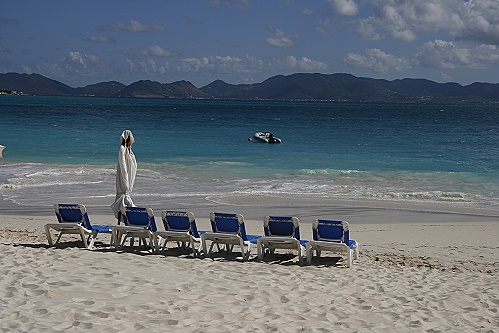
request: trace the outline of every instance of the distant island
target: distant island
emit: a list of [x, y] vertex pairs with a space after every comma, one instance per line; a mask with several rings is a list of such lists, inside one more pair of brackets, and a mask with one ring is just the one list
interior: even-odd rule
[[0, 73], [0, 94], [7, 95], [70, 96], [79, 96], [117, 98], [195, 99], [254, 100], [317, 101], [390, 103], [499, 103], [499, 84], [485, 83], [475, 83], [464, 86], [457, 83], [438, 83], [430, 80], [405, 78], [389, 81], [389, 80], [360, 77], [343, 73], [330, 74], [302, 73], [274, 76], [260, 83], [234, 85], [218, 80], [197, 89], [191, 82], [183, 80], [170, 83], [163, 83], [147, 80], [141, 80], [128, 85], [115, 81], [105, 82], [74, 88], [38, 74]]

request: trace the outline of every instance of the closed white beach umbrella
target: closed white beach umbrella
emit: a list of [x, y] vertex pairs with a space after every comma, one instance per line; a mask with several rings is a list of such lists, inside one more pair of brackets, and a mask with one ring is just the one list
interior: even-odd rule
[[124, 130], [120, 137], [120, 147], [118, 159], [116, 178], [116, 194], [115, 201], [111, 206], [117, 218], [120, 219], [121, 208], [128, 206], [135, 206], [132, 200], [131, 195], [133, 189], [137, 168], [137, 163], [133, 152], [131, 148], [134, 141], [133, 133], [129, 130]]
[[2, 152], [5, 148], [5, 146], [1, 145], [0, 146], [0, 158], [3, 158], [2, 153]]

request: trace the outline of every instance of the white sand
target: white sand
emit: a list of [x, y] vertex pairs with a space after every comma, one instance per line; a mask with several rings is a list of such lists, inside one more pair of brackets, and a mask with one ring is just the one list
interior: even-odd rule
[[[264, 261], [241, 262], [241, 257], [216, 256], [212, 258], [198, 259], [175, 249], [163, 256], [145, 253], [115, 252], [107, 246], [108, 236], [102, 237], [95, 251], [82, 250], [81, 243], [71, 242], [49, 249], [43, 231], [43, 224], [55, 222], [55, 216], [0, 215], [0, 332], [156, 332], [160, 331], [183, 332], [499, 332], [499, 221], [482, 222], [434, 223], [351, 224], [351, 237], [361, 243], [361, 255], [351, 269], [346, 268], [343, 259], [326, 253], [311, 266], [299, 266], [296, 256], [281, 254]], [[262, 221], [246, 221], [249, 233], [262, 234]], [[94, 224], [112, 222], [110, 215], [90, 215]], [[310, 225], [301, 223], [302, 238], [311, 239]], [[208, 219], [196, 217], [201, 230], [208, 230]]]

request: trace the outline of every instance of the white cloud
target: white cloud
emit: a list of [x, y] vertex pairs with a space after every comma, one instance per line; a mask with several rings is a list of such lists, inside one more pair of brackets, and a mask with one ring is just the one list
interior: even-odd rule
[[24, 73], [32, 73], [32, 71], [30, 67], [28, 65], [22, 64], [21, 67]]
[[269, 37], [265, 39], [267, 43], [268, 44], [275, 47], [289, 47], [294, 45], [293, 41], [290, 38], [286, 37]]
[[69, 58], [68, 58], [71, 62], [80, 64], [81, 66], [85, 68], [92, 64], [94, 64], [98, 62], [98, 57], [94, 55], [84, 54], [80, 52], [75, 51], [71, 51], [70, 53], [69, 51]]
[[111, 29], [115, 31], [141, 32], [160, 31], [165, 31], [165, 27], [155, 24], [144, 24], [136, 20], [132, 20], [128, 22], [113, 22], [111, 25]]
[[268, 44], [275, 47], [287, 47], [294, 46], [294, 41], [293, 43], [292, 39], [300, 38], [296, 35], [286, 35], [283, 31], [279, 29], [275, 29], [275, 31], [274, 36], [271, 36], [267, 38], [266, 39], [267, 44]]
[[360, 20], [358, 25], [357, 28], [357, 32], [361, 38], [373, 40], [380, 40], [384, 38], [384, 35], [376, 31], [375, 20], [375, 18], [371, 17], [369, 18]]
[[133, 71], [135, 67], [135, 66], [134, 62], [130, 59], [126, 57], [124, 58], [126, 59], [124, 59], [128, 66], [129, 71]]
[[141, 50], [139, 50], [139, 54], [145, 56], [169, 57], [172, 56], [178, 55], [178, 53], [177, 52], [173, 52], [167, 49], [161, 47], [157, 45], [153, 45]]
[[454, 29], [453, 34], [460, 38], [478, 41], [489, 44], [499, 45], [499, 1], [495, 0], [472, 0], [465, 2], [459, 6], [459, 16], [456, 17], [456, 29]]
[[168, 62], [162, 63], [164, 64], [159, 64], [155, 61], [152, 59], [147, 59], [145, 60], [140, 62], [139, 64], [141, 71], [149, 75], [159, 75], [164, 74], [169, 71], [170, 67], [170, 66]]
[[499, 63], [499, 48], [493, 45], [489, 45], [483, 44], [476, 47], [469, 47], [462, 43], [458, 42], [451, 42], [440, 40], [435, 40], [426, 43], [422, 46], [421, 50], [416, 57], [420, 65], [424, 67], [435, 68], [485, 68], [489, 65], [495, 63]]
[[357, 3], [353, 0], [329, 0], [330, 7], [335, 14], [347, 16], [352, 16], [357, 14], [359, 9]]
[[441, 73], [440, 78], [442, 82], [455, 82], [455, 79], [451, 76], [445, 73]]
[[374, 14], [361, 20], [358, 27], [359, 34], [364, 38], [379, 39], [384, 30], [395, 39], [407, 42], [414, 41], [419, 33], [442, 32], [448, 33], [457, 38], [491, 44], [499, 45], [499, 0], [468, 0], [464, 1], [452, 0], [435, 0], [417, 1], [395, 0], [369, 0], [374, 10]]
[[282, 69], [303, 71], [307, 72], [318, 71], [324, 70], [328, 68], [328, 65], [322, 62], [316, 61], [306, 57], [297, 58], [293, 56], [288, 56], [281, 60], [274, 60], [274, 63], [278, 69]]
[[70, 51], [67, 55], [60, 63], [49, 63], [51, 62], [37, 64], [33, 66], [29, 66], [25, 65], [26, 69], [28, 69], [46, 76], [62, 80], [69, 81], [73, 80], [80, 81], [82, 77], [95, 78], [105, 77], [109, 75], [112, 69], [110, 65], [103, 62], [95, 55], [87, 54], [77, 51]]
[[243, 58], [227, 56], [214, 56], [198, 58], [186, 58], [182, 59], [181, 63], [178, 67], [178, 71], [197, 72], [204, 72], [221, 73], [225, 74], [230, 73], [253, 73], [263, 69], [263, 61], [259, 60], [253, 56], [247, 55]]
[[395, 39], [406, 42], [410, 42], [417, 38], [416, 37], [415, 33], [411, 30], [405, 30], [401, 31], [392, 31], [392, 37]]
[[214, 56], [198, 58], [186, 58], [182, 59], [181, 65], [176, 68], [180, 71], [195, 72], [208, 72], [224, 74], [239, 73], [243, 73], [248, 74], [262, 72], [269, 72], [277, 70], [288, 70], [310, 72], [315, 71], [319, 71], [327, 69], [328, 65], [322, 62], [316, 61], [306, 57], [297, 58], [293, 56], [288, 56], [282, 59], [275, 59], [271, 62], [267, 63], [251, 55], [247, 55], [243, 58], [226, 56]]
[[401, 72], [407, 70], [411, 68], [410, 62], [404, 59], [395, 57], [395, 56], [386, 53], [376, 48], [366, 49], [365, 54], [349, 53], [345, 59], [344, 59], [348, 66], [359, 68], [373, 70], [371, 71], [386, 73], [392, 71]]
[[116, 43], [116, 41], [111, 37], [105, 36], [101, 36], [91, 35], [86, 38], [85, 39], [85, 40], [93, 42], [103, 43], [107, 43], [111, 44], [112, 43]]
[[321, 20], [320, 19], [317, 29], [322, 35], [327, 36], [331, 34], [331, 33], [334, 29], [334, 25], [332, 20], [328, 18], [329, 19]]

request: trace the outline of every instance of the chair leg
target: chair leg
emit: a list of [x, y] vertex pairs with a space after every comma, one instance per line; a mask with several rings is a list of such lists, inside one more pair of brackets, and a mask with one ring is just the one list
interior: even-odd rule
[[193, 255], [196, 256], [197, 256], [196, 250], [194, 242], [195, 241], [191, 239], [190, 244], [190, 246], [192, 250]]
[[[207, 254], [207, 256], [210, 256], [212, 252], [213, 248], [213, 247], [215, 244], [215, 242], [212, 242], [210, 246], [209, 250]], [[218, 242], [217, 245], [218, 247]]]
[[307, 264], [310, 265], [312, 264], [313, 250], [313, 249], [308, 242], [306, 246], [306, 254]]
[[249, 241], [246, 245], [246, 252], [245, 249], [245, 243], [241, 238], [240, 243], [241, 249], [241, 253], [243, 257], [243, 261], [247, 261], [249, 259], [251, 248], [251, 244]]
[[302, 245], [298, 243], [298, 249], [299, 263], [301, 266], [303, 263], [303, 259], [305, 250]]
[[120, 244], [119, 245], [120, 249], [124, 249], [123, 248], [126, 242], [127, 238], [127, 236], [125, 235], [121, 237], [123, 237], [123, 238]]
[[156, 237], [152, 234], [149, 235], [152, 251], [152, 253], [159, 253], [159, 246]]
[[263, 247], [264, 247], [262, 243], [258, 240], [257, 241], [257, 258], [259, 261], [263, 260], [264, 251]]
[[[98, 231], [96, 230], [92, 230], [92, 234], [90, 236], [89, 234], [90, 243], [89, 243], [87, 248], [91, 250], [92, 249], [94, 249], [94, 245], [98, 235]], [[88, 243], [88, 240], [87, 241]]]
[[45, 231], [47, 238], [48, 243], [51, 248], [53, 245], [52, 237], [50, 231], [50, 227], [46, 225], [45, 227]]
[[88, 244], [85, 234], [81, 229], [80, 232], [80, 236], [85, 248], [88, 249]]
[[200, 256], [202, 256], [204, 249], [203, 245], [204, 245], [202, 241], [201, 240], [199, 247], [197, 251], [198, 251], [197, 255]]
[[92, 236], [89, 244], [88, 245], [88, 249], [90, 250], [94, 249], [94, 244], [96, 240], [96, 236]]
[[207, 256], [207, 252], [206, 237], [202, 236], [201, 237], [200, 253], [202, 250], [203, 254], [203, 255]]
[[349, 269], [352, 265], [352, 251], [349, 247], [347, 250], [347, 266]]
[[61, 237], [63, 233], [62, 232], [61, 230], [58, 235], [58, 237], [55, 243], [54, 244], [54, 245], [58, 243], [59, 243]]
[[111, 244], [114, 244], [115, 249], [117, 249], [119, 248], [118, 235], [118, 231], [113, 229], [111, 232]]

